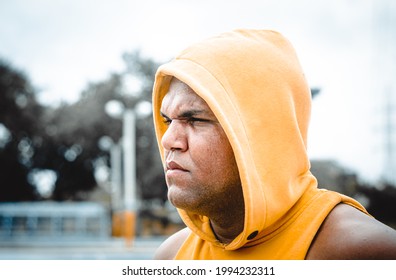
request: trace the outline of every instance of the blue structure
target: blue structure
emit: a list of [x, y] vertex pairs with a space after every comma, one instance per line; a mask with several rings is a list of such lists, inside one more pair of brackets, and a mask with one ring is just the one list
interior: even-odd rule
[[81, 240], [85, 239], [89, 240], [101, 238], [109, 238], [111, 235], [111, 225], [109, 212], [103, 205], [92, 202], [25, 202], [21, 203], [0, 203], [0, 241], [6, 241], [47, 240], [76, 239]]

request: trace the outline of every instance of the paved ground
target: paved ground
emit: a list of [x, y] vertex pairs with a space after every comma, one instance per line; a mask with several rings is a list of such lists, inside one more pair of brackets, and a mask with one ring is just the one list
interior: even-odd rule
[[6, 242], [0, 239], [0, 260], [110, 260], [141, 260], [152, 259], [156, 249], [166, 237], [156, 237], [154, 238], [136, 238], [129, 247], [127, 243], [124, 239], [86, 240], [70, 240], [33, 241]]

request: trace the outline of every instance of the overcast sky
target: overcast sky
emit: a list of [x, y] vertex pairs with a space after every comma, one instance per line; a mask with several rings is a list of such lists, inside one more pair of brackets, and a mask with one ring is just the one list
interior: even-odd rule
[[313, 109], [309, 143], [309, 155], [316, 159], [334, 159], [357, 173], [365, 180], [378, 180], [384, 171], [385, 151], [385, 101], [386, 93], [396, 94], [396, 86], [394, 82], [396, 59], [396, 2], [389, 0], [326, 0], [322, 1], [308, 0], [237, 0], [202, 0], [198, 1], [178, 0], [147, 0], [141, 1], [125, 0], [1, 0], [0, 5], [0, 55], [27, 74], [40, 93], [39, 99], [46, 104], [57, 104], [61, 101], [74, 102], [88, 83], [104, 79], [112, 72], [123, 71], [122, 52], [140, 49], [143, 54], [159, 61], [167, 61], [190, 44], [216, 34], [238, 28], [276, 29], [288, 37], [296, 49], [311, 86], [321, 88], [321, 93], [313, 102]]

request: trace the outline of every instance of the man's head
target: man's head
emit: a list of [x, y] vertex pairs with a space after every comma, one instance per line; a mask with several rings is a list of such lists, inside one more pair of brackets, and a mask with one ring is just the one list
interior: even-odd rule
[[209, 217], [223, 213], [230, 213], [237, 209], [243, 212], [243, 200], [242, 189], [237, 166], [233, 151], [225, 133], [216, 117], [205, 101], [200, 97], [185, 83], [173, 78], [168, 91], [162, 102], [161, 114], [168, 127], [162, 138], [161, 144], [164, 153], [166, 169], [166, 180], [168, 187], [168, 199], [177, 207], [198, 214], [205, 215]]
[[[166, 175], [169, 188], [169, 198], [177, 207], [183, 222], [198, 236], [216, 244], [219, 239], [214, 236], [213, 217], [219, 215], [218, 210], [230, 216], [243, 212], [245, 217], [234, 217], [243, 227], [239, 235], [226, 245], [226, 250], [233, 250], [259, 238], [279, 222], [308, 189], [316, 186], [316, 180], [309, 171], [310, 166], [306, 148], [310, 108], [310, 91], [296, 54], [290, 43], [279, 33], [266, 30], [238, 30], [213, 37], [188, 47], [172, 60], [158, 68], [153, 89], [153, 108], [155, 129], [163, 163], [172, 169]], [[173, 171], [172, 165], [178, 169], [182, 171]], [[176, 82], [175, 78], [185, 83]]]

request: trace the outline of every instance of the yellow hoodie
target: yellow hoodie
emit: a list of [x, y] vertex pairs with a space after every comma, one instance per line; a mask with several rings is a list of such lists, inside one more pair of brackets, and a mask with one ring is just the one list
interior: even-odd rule
[[[163, 123], [160, 113], [161, 102], [168, 89], [171, 78], [175, 77], [188, 85], [207, 102], [221, 124], [233, 148], [241, 179], [245, 205], [244, 230], [230, 244], [221, 244], [215, 237], [210, 227], [208, 218], [178, 209], [180, 216], [192, 232], [177, 254], [176, 259], [304, 259], [311, 243], [320, 226], [330, 211], [341, 202], [349, 204], [365, 212], [364, 208], [355, 200], [335, 192], [318, 189], [316, 179], [310, 172], [310, 164], [307, 154], [307, 133], [310, 114], [311, 99], [310, 90], [293, 47], [283, 36], [276, 32], [263, 30], [236, 30], [209, 39], [189, 47], [173, 60], [159, 68], [156, 75], [153, 93], [154, 122], [158, 144], [167, 128]], [[163, 153], [160, 147], [162, 159]]]

